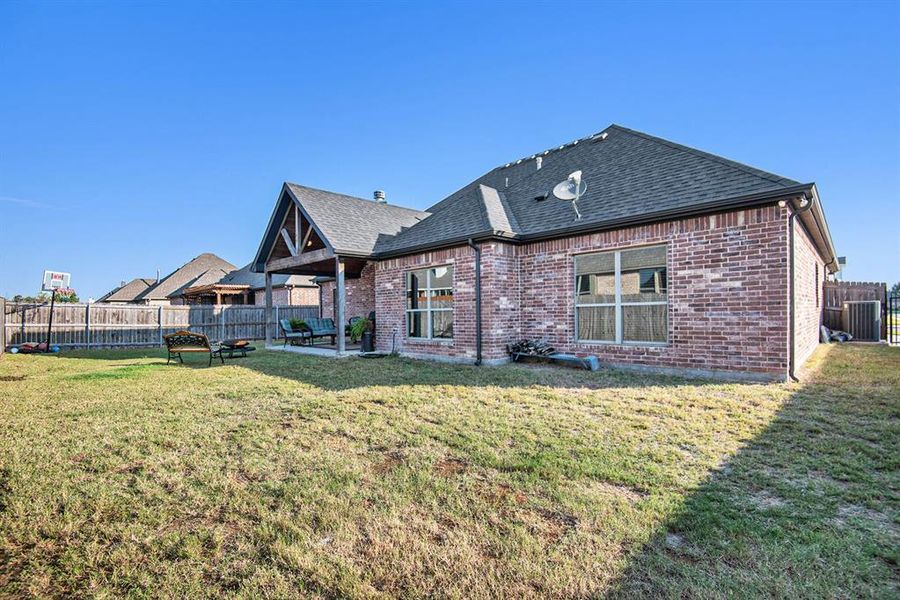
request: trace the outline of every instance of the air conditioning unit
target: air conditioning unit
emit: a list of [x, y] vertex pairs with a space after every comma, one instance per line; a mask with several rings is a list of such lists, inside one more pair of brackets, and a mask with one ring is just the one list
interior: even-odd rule
[[881, 327], [881, 301], [848, 301], [843, 303], [841, 315], [842, 329], [850, 333], [856, 341], [880, 341]]

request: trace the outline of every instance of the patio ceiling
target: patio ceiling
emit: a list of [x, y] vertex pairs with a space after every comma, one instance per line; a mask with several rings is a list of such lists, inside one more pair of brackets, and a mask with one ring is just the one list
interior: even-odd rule
[[[302, 254], [298, 256], [286, 257], [275, 259], [267, 263], [266, 267], [269, 272], [275, 274], [289, 274], [313, 276], [324, 276], [335, 277], [335, 259], [340, 255], [335, 255], [331, 250], [323, 249]], [[352, 279], [359, 278], [362, 270], [367, 261], [361, 258], [340, 256], [345, 266], [345, 276]]]

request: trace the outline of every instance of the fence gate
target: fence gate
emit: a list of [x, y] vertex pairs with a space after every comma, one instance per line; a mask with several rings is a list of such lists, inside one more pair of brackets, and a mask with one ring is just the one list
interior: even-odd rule
[[900, 294], [891, 294], [888, 299], [887, 305], [886, 324], [886, 338], [890, 344], [900, 345]]

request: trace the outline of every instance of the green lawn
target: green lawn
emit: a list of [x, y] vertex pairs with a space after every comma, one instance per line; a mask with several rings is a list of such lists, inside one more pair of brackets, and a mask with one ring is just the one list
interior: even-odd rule
[[203, 357], [190, 357], [186, 366], [166, 366], [157, 351], [66, 353], [60, 356], [4, 356], [0, 361], [0, 597], [54, 596], [131, 597], [550, 597], [647, 596], [897, 597], [900, 532], [900, 348], [842, 346], [821, 347], [809, 365], [814, 372], [803, 385], [722, 384], [608, 372], [588, 373], [553, 368], [448, 366], [390, 358], [337, 360], [270, 352], [208, 368]]

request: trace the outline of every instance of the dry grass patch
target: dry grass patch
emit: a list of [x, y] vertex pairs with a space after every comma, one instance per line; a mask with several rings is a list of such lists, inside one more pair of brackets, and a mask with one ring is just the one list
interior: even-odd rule
[[0, 597], [453, 597], [744, 596], [889, 596], [897, 590], [898, 352], [892, 349], [840, 347], [820, 352], [813, 363], [820, 373], [804, 385], [743, 385], [518, 366], [479, 369], [394, 359], [340, 361], [268, 352], [207, 369], [197, 364], [167, 367], [157, 351], [66, 353], [60, 356], [4, 356], [0, 368]]

